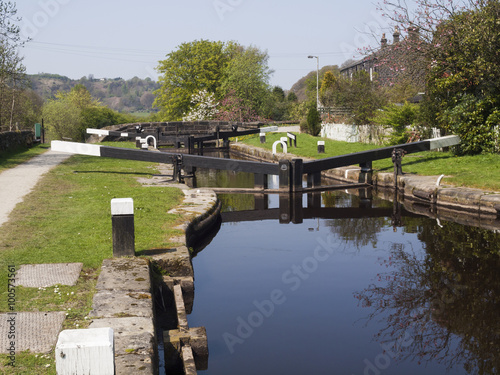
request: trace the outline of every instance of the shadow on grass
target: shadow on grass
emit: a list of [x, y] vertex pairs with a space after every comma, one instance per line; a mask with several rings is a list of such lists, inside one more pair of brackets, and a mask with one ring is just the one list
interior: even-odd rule
[[[417, 159], [407, 162], [408, 158], [408, 156], [404, 157], [402, 167], [422, 164], [423, 163], [428, 163], [433, 161], [450, 159], [454, 156], [450, 155], [442, 155], [444, 156], [426, 157], [422, 157], [421, 159]], [[392, 164], [391, 166], [379, 168], [378, 171], [392, 171], [394, 168]]]
[[76, 170], [72, 173], [78, 174], [82, 173], [83, 174], [114, 174], [123, 175], [144, 176], [148, 176], [150, 177], [161, 176], [163, 175], [159, 175], [150, 173], [130, 172], [126, 172], [108, 171], [80, 171]]

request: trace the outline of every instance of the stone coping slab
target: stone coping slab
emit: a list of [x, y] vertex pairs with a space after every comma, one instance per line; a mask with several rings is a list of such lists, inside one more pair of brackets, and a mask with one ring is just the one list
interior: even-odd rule
[[43, 287], [47, 287], [55, 285], [65, 285], [74, 286], [78, 279], [83, 266], [83, 263], [58, 263], [54, 264], [31, 264], [21, 265], [16, 275], [16, 285], [27, 287], [32, 287], [36, 288]]
[[93, 317], [110, 318], [117, 317], [153, 317], [153, 303], [151, 293], [139, 292], [115, 291], [102, 290], [97, 292], [93, 298], [93, 309], [88, 316]]
[[108, 327], [112, 328], [114, 332], [115, 352], [115, 368], [116, 374], [154, 374], [154, 369], [155, 353], [154, 349], [156, 345], [154, 333], [154, 326], [152, 318], [137, 317], [127, 317], [123, 318], [112, 318], [94, 319], [89, 328], [103, 328]]
[[147, 260], [140, 258], [115, 258], [111, 259], [105, 259], [102, 264], [101, 270], [96, 287], [97, 290], [124, 290], [134, 292], [150, 293], [151, 289], [150, 274], [149, 266]]
[[[14, 349], [16, 353], [29, 350], [33, 353], [45, 353], [50, 352], [55, 345], [64, 320], [66, 316], [66, 312], [19, 312], [11, 314], [7, 313], [0, 314], [0, 353], [8, 353], [11, 346], [11, 341], [14, 341]], [[16, 334], [13, 340], [8, 337], [10, 333]]]

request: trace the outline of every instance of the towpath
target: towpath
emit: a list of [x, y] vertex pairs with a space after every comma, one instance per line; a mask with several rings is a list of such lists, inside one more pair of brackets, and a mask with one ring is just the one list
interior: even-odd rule
[[44, 174], [65, 160], [71, 155], [52, 151], [48, 151], [35, 157], [29, 161], [18, 166], [0, 173], [0, 196], [1, 200], [0, 207], [0, 226], [7, 222], [10, 214], [17, 204], [21, 202], [26, 195], [31, 192]]

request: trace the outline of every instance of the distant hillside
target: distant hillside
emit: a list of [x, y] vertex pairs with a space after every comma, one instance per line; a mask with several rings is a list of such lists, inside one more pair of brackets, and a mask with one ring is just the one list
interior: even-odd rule
[[[315, 70], [309, 73], [305, 76], [300, 79], [292, 86], [290, 90], [296, 94], [299, 101], [303, 101], [307, 99], [306, 90], [307, 84], [306, 84], [308, 80], [311, 80], [315, 90], [316, 86], [316, 81], [317, 71]], [[321, 81], [324, 74], [328, 71], [332, 71], [338, 74], [339, 70], [338, 65], [328, 65], [330, 66], [325, 66], [321, 68], [319, 72], [320, 85], [321, 87]]]
[[33, 90], [45, 100], [53, 98], [58, 91], [68, 92], [77, 84], [83, 84], [89, 91], [93, 97], [99, 100], [111, 109], [121, 112], [150, 112], [154, 111], [152, 107], [154, 96], [153, 91], [159, 88], [159, 84], [151, 80], [150, 78], [142, 79], [135, 77], [129, 80], [125, 80], [121, 78], [107, 79], [108, 78], [96, 79], [91, 76], [82, 78], [77, 80], [73, 80], [67, 77], [55, 74], [42, 73], [28, 76], [31, 81]]

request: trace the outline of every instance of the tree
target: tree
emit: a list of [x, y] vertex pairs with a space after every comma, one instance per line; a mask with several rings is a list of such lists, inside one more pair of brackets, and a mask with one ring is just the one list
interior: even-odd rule
[[16, 24], [21, 20], [16, 16], [17, 12], [15, 3], [0, 1], [0, 127], [7, 127], [12, 131], [15, 121], [16, 106], [22, 101], [20, 99], [27, 85], [25, 72], [25, 68], [22, 63], [23, 58], [19, 56], [18, 49], [26, 42], [22, 40], [20, 33], [20, 27]]
[[246, 105], [245, 104], [242, 99], [239, 98], [234, 91], [230, 91], [228, 95], [220, 102], [218, 113], [214, 118], [215, 120], [222, 121], [246, 122], [261, 121], [263, 120], [254, 110]]
[[202, 90], [198, 93], [193, 95], [191, 101], [193, 105], [190, 111], [187, 115], [183, 117], [183, 121], [192, 121], [211, 120], [219, 112], [217, 108], [218, 104], [215, 100], [214, 94], [210, 93], [209, 94], [206, 90]]
[[267, 65], [268, 55], [255, 47], [244, 47], [234, 42], [216, 42], [204, 40], [181, 44], [178, 49], [167, 55], [167, 59], [160, 62], [158, 70], [162, 75], [159, 80], [161, 84], [161, 88], [155, 92], [157, 96], [154, 104], [161, 110], [158, 116], [159, 120], [179, 120], [189, 112], [194, 104], [191, 100], [192, 96], [203, 90], [214, 95], [216, 102], [228, 96], [236, 96], [244, 106], [261, 115], [266, 112], [266, 107], [270, 93], [270, 88], [268, 83], [271, 72]]
[[321, 130], [321, 117], [317, 109], [316, 105], [311, 105], [308, 111], [307, 118], [307, 129], [308, 133], [314, 136], [320, 135], [319, 134]]
[[461, 136], [461, 145], [456, 149], [459, 153], [470, 154], [498, 151], [494, 134], [499, 121], [500, 91], [500, 69], [498, 51], [500, 47], [500, 2], [491, 1], [479, 7], [453, 15], [437, 28], [433, 42], [435, 48], [432, 55], [432, 67], [429, 74], [428, 99], [426, 103], [431, 109], [430, 114], [436, 118], [440, 127]]
[[336, 105], [338, 101], [337, 97], [339, 93], [340, 86], [337, 78], [332, 71], [327, 71], [324, 76], [321, 82], [321, 86], [319, 94], [320, 100], [322, 104], [326, 107], [332, 107]]
[[79, 141], [83, 139], [81, 124], [80, 111], [73, 102], [63, 99], [53, 99], [46, 102], [43, 108], [43, 115], [46, 127], [52, 139], [70, 139], [75, 141]]
[[364, 71], [359, 71], [350, 79], [339, 79], [339, 88], [340, 92], [337, 98], [336, 105], [343, 106], [350, 108], [352, 113], [352, 120], [355, 125], [362, 125], [371, 124], [376, 110], [387, 104], [387, 99], [377, 80], [371, 80], [369, 74]]
[[461, 136], [462, 144], [455, 149], [459, 153], [472, 154], [482, 152], [497, 152], [494, 128], [498, 123], [500, 100], [500, 70], [498, 52], [500, 45], [500, 5], [499, 1], [483, 0], [417, 0], [411, 9], [403, 0], [392, 1], [388, 0], [383, 7], [386, 16], [403, 30], [407, 31], [411, 41], [411, 33], [418, 30], [420, 42], [403, 58], [417, 60], [414, 56], [419, 56], [419, 65], [425, 65], [426, 96], [421, 111], [425, 116], [422, 121], [433, 126], [437, 125], [448, 132], [452, 132]]
[[69, 138], [75, 141], [82, 141], [85, 137], [86, 124], [90, 122], [86, 116], [91, 115], [90, 109], [99, 107], [100, 103], [93, 99], [87, 89], [82, 85], [76, 85], [70, 92], [66, 93], [59, 92], [54, 99], [47, 101], [43, 108], [43, 116], [45, 120], [47, 128], [51, 136], [57, 139]]
[[140, 102], [144, 107], [148, 108], [152, 108], [155, 98], [155, 97], [153, 93], [148, 91], [146, 91], [141, 95]]
[[270, 95], [269, 78], [272, 72], [268, 67], [268, 55], [257, 48], [252, 46], [246, 48], [238, 45], [233, 47], [232, 57], [229, 62], [225, 71], [225, 76], [221, 84], [221, 89], [225, 96], [232, 90], [236, 96], [241, 99], [245, 106], [251, 108], [261, 115], [266, 111], [266, 103], [268, 102]]
[[384, 0], [382, 4], [379, 3], [379, 10], [383, 11], [383, 16], [389, 19], [389, 21], [398, 26], [402, 30], [410, 30], [413, 28], [418, 28], [422, 38], [429, 43], [431, 43], [438, 27], [443, 21], [463, 12], [469, 10], [475, 10], [484, 7], [491, 0], [415, 0], [410, 6], [406, 0]]
[[292, 91], [290, 91], [287, 96], [287, 101], [290, 102], [297, 102], [298, 100], [298, 98], [296, 94]]
[[182, 44], [174, 51], [168, 54], [166, 60], [161, 61], [157, 69], [161, 75], [159, 79], [161, 86], [156, 92], [157, 96], [154, 104], [160, 109], [159, 117], [165, 120], [180, 120], [191, 108], [191, 96], [203, 90], [216, 95], [217, 99], [221, 96], [220, 87], [229, 59], [225, 43], [217, 41], [200, 40]]
[[277, 121], [284, 121], [289, 119], [289, 115], [293, 102], [287, 100], [285, 94], [284, 90], [279, 86], [275, 86], [270, 94], [268, 98], [266, 108], [268, 109], [263, 113], [263, 117]]

